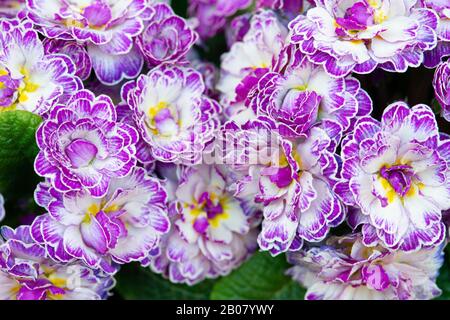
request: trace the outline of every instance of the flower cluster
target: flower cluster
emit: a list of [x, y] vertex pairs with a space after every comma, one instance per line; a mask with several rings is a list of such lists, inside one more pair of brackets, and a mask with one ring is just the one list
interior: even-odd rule
[[[286, 256], [291, 266], [287, 274], [307, 289], [306, 299], [430, 299], [442, 294], [436, 282], [448, 239], [450, 199], [450, 60], [450, 3], [439, 0], [186, 0], [188, 18], [179, 17], [179, 8], [157, 0], [0, 0], [0, 117], [7, 112], [30, 113], [42, 120], [35, 135], [38, 150], [33, 169], [42, 180], [35, 188], [34, 200], [42, 212], [15, 229], [2, 226], [0, 244], [0, 299], [106, 299], [115, 284], [114, 278], [124, 265], [132, 262], [177, 284], [194, 285], [202, 281], [228, 275], [258, 250], [270, 256]], [[420, 95], [420, 104], [411, 107], [387, 87], [396, 73], [415, 72], [432, 73], [422, 68], [435, 69], [433, 84], [435, 97]], [[32, 196], [18, 200], [0, 184], [0, 222], [15, 224], [4, 208], [16, 210], [22, 201], [29, 212]], [[382, 103], [373, 88], [388, 96]]]
[[72, 262], [64, 264], [58, 263], [50, 259], [46, 250], [34, 242], [31, 236], [29, 226], [22, 226], [14, 230], [8, 227], [2, 227], [1, 232], [4, 240], [0, 238], [0, 281], [1, 285], [0, 300], [68, 300], [105, 299], [115, 283], [114, 279], [109, 275], [98, 270], [93, 270], [78, 262]]
[[181, 283], [194, 284], [206, 278], [213, 278], [221, 275], [225, 275], [235, 268], [257, 248], [256, 239], [257, 233], [255, 228], [258, 224], [257, 218], [246, 210], [245, 203], [235, 198], [226, 190], [227, 184], [225, 173], [215, 166], [200, 165], [192, 167], [165, 167], [160, 171], [164, 175], [168, 170], [177, 172], [176, 177], [167, 176], [167, 181], [173, 191], [169, 206], [172, 229], [163, 239], [161, 247], [150, 255], [147, 263], [156, 272], [164, 274], [174, 283]]
[[399, 251], [391, 252], [380, 246], [366, 247], [360, 234], [354, 234], [350, 236], [330, 238], [325, 247], [315, 247], [303, 252], [290, 254], [289, 259], [295, 266], [288, 270], [288, 274], [308, 288], [305, 299], [314, 300], [320, 300], [324, 299], [341, 300], [357, 299], [364, 300], [394, 300], [417, 299], [421, 300], [430, 299], [440, 295], [441, 291], [434, 283], [443, 261], [443, 254], [440, 246], [409, 253]]

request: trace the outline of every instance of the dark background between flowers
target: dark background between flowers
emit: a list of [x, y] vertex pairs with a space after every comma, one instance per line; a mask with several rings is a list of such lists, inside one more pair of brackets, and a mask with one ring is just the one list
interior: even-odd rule
[[[224, 299], [303, 299], [306, 291], [284, 274], [289, 265], [283, 255], [272, 257], [268, 254], [258, 252], [240, 267], [229, 275], [215, 280], [207, 280], [195, 286], [176, 285], [151, 272], [149, 268], [142, 268], [136, 263], [123, 266], [116, 277], [117, 283], [114, 294], [110, 299]], [[6, 217], [2, 224], [13, 226], [30, 223], [36, 214], [43, 214], [43, 210], [34, 203], [33, 192], [40, 179], [34, 172], [33, 163], [38, 150], [35, 141], [35, 132], [41, 121], [40, 117], [24, 112], [17, 111], [13, 112], [0, 113], [0, 191], [6, 198]], [[385, 107], [394, 101], [405, 100], [412, 106], [421, 103], [430, 104], [438, 115], [440, 107], [435, 100], [432, 87], [433, 71], [422, 68], [410, 69], [405, 74], [395, 74], [377, 70], [369, 75], [356, 75], [362, 86], [372, 97], [374, 104], [373, 116], [379, 119]], [[219, 65], [221, 54], [227, 51], [224, 34], [222, 33], [206, 42], [202, 47], [197, 48], [204, 58]], [[437, 299], [450, 299], [450, 251], [447, 247], [445, 261], [438, 279], [438, 284], [444, 293]], [[186, 16], [187, 0], [172, 0], [172, 6], [179, 15]], [[438, 116], [439, 127], [442, 132], [450, 133], [450, 124]], [[345, 225], [332, 231], [336, 234], [344, 233], [347, 228]]]

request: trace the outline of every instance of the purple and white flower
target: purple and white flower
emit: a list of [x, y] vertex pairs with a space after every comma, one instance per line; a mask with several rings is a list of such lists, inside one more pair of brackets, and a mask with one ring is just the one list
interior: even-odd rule
[[435, 282], [444, 259], [443, 246], [418, 250], [414, 252], [390, 251], [380, 246], [366, 247], [363, 242], [359, 233], [348, 236], [330, 238], [324, 246], [311, 248], [303, 251], [288, 254], [288, 259], [294, 266], [286, 272], [308, 290], [304, 299], [311, 300], [429, 300], [442, 294]]
[[122, 90], [123, 101], [127, 101], [134, 113], [134, 119], [138, 129], [143, 138], [151, 148], [152, 156], [157, 160], [164, 162], [175, 162], [187, 164], [197, 164], [201, 159], [202, 153], [208, 151], [219, 123], [218, 116], [221, 107], [216, 102], [205, 95], [205, 86], [201, 74], [193, 69], [168, 65], [163, 65], [152, 70], [146, 75], [141, 75], [136, 82], [127, 83]]
[[146, 26], [144, 30], [136, 39], [136, 43], [144, 56], [149, 66], [156, 66], [165, 63], [175, 63], [184, 59], [187, 53], [198, 39], [198, 35], [191, 29], [185, 20], [174, 13], [171, 7], [165, 3], [157, 4], [152, 7], [155, 13], [151, 19], [146, 22]]
[[53, 261], [48, 255], [45, 249], [34, 242], [30, 235], [30, 226], [21, 226], [14, 230], [8, 227], [2, 227], [1, 231], [4, 241], [0, 239], [0, 300], [91, 300], [106, 299], [110, 294], [110, 290], [116, 285], [113, 277], [98, 270], [93, 270], [82, 264], [74, 262], [64, 264]]
[[56, 39], [45, 39], [43, 43], [46, 54], [64, 54], [70, 57], [74, 63], [76, 70], [76, 75], [83, 80], [85, 80], [90, 76], [92, 68], [92, 63], [86, 48], [85, 46], [75, 41], [71, 41]]
[[450, 121], [450, 61], [446, 62], [442, 62], [437, 68], [435, 72], [433, 83], [436, 98], [442, 108], [442, 116], [448, 121]]
[[435, 116], [428, 106], [418, 105], [410, 109], [405, 103], [399, 102], [387, 107], [380, 122], [370, 117], [363, 117], [357, 123], [353, 133], [345, 138], [342, 145], [342, 179], [336, 186], [336, 190], [347, 205], [359, 208], [349, 215], [349, 222], [352, 227], [362, 226], [363, 243], [367, 246], [371, 246], [378, 240], [388, 248], [409, 251], [417, 250], [422, 247], [438, 246], [445, 239], [445, 227], [442, 221], [442, 211], [450, 208], [450, 181], [448, 175], [449, 170], [445, 155], [448, 154], [449, 144], [441, 142]]
[[144, 25], [144, 20], [152, 16], [153, 12], [146, 0], [89, 0], [83, 1], [67, 0], [27, 0], [28, 17], [39, 27], [39, 31], [43, 33], [46, 37], [64, 40], [74, 40], [87, 46], [87, 50], [92, 61], [93, 68], [99, 80], [106, 84], [111, 85], [118, 84], [121, 80], [135, 78], [141, 71], [143, 64], [143, 58], [138, 49], [133, 46], [133, 39], [142, 32]]
[[82, 84], [79, 78], [75, 76], [75, 67], [72, 61], [65, 55], [53, 54], [46, 54], [42, 43], [37, 34], [32, 28], [32, 24], [28, 21], [20, 22], [16, 20], [0, 20], [0, 112], [11, 110], [26, 110], [41, 115], [45, 114], [56, 102], [64, 103], [73, 93], [82, 88]]
[[229, 52], [222, 55], [221, 68], [221, 74], [217, 88], [221, 94], [221, 102], [226, 108], [227, 115], [231, 116], [241, 111], [245, 108], [244, 104], [250, 91], [258, 82], [261, 77], [271, 69], [274, 60], [278, 55], [284, 46], [287, 35], [287, 29], [278, 19], [274, 12], [269, 10], [265, 11], [261, 11], [252, 18], [250, 28], [242, 40], [233, 44]]
[[258, 238], [259, 247], [275, 255], [283, 252], [299, 250], [303, 245], [304, 241], [313, 242], [320, 242], [326, 237], [332, 227], [336, 226], [344, 221], [346, 210], [333, 189], [337, 181], [338, 162], [334, 150], [335, 146], [326, 131], [316, 126], [311, 128], [304, 136], [287, 139], [278, 134], [274, 124], [260, 120], [251, 120], [240, 126], [232, 122], [226, 124], [224, 137], [229, 141], [235, 140], [234, 152], [239, 158], [228, 158], [234, 154], [226, 155], [226, 163], [230, 165], [243, 176], [237, 175], [234, 188], [236, 197], [240, 199], [251, 199], [260, 204], [263, 212], [262, 230]]
[[316, 6], [308, 10], [305, 15], [300, 15], [288, 25], [291, 31], [291, 43], [298, 44], [299, 50], [308, 55], [311, 62], [323, 65], [328, 73], [335, 77], [341, 77], [353, 72], [366, 74], [371, 72], [377, 67], [393, 72], [405, 72], [408, 67], [419, 67], [424, 59], [424, 52], [433, 49], [437, 44], [436, 30], [438, 25], [438, 16], [432, 9], [414, 7], [419, 0], [314, 0]]
[[169, 187], [168, 190], [173, 190], [170, 207], [172, 226], [170, 233], [166, 235], [160, 248], [149, 256], [148, 263], [155, 272], [161, 273], [175, 283], [184, 283], [192, 285], [208, 278], [213, 278], [227, 274], [238, 266], [257, 248], [256, 241], [256, 233], [254, 217], [247, 215], [240, 201], [239, 201], [226, 191], [227, 184], [224, 174], [215, 166], [200, 165], [200, 166], [178, 168], [178, 182], [169, 179], [168, 183], [174, 184], [173, 188]]
[[339, 225], [344, 220], [346, 211], [343, 205], [333, 190], [336, 179], [338, 164], [332, 141], [324, 130], [317, 127], [312, 127], [305, 137], [288, 140], [282, 139], [283, 154], [280, 160], [279, 166], [272, 166], [262, 169], [260, 173], [259, 186], [260, 193], [255, 200], [264, 204], [262, 230], [258, 238], [258, 242], [261, 249], [270, 251], [273, 255], [288, 251], [295, 251], [301, 248], [304, 241], [311, 242], [320, 242], [327, 236], [331, 228]]
[[[372, 110], [372, 102], [370, 97], [361, 87], [358, 80], [349, 76], [345, 78], [332, 78], [321, 66], [311, 63], [305, 55], [292, 46], [283, 49], [277, 60], [274, 70], [264, 75], [258, 83], [250, 104], [257, 115], [266, 116], [275, 122], [278, 130], [283, 136], [294, 137], [304, 135], [312, 125], [322, 122], [329, 125], [340, 127], [341, 132], [348, 131], [358, 117], [369, 115]], [[339, 143], [339, 135], [334, 137]]]
[[247, 8], [251, 4], [252, 0], [232, 0], [234, 1], [226, 0], [189, 0], [189, 6], [188, 10], [191, 17], [195, 17], [198, 21], [198, 26], [196, 30], [202, 39], [206, 39], [212, 37], [222, 30], [226, 23], [228, 18], [235, 14], [239, 10]]
[[139, 136], [134, 128], [124, 123], [118, 123], [115, 108], [110, 98], [103, 95], [96, 98], [89, 90], [81, 90], [75, 94], [66, 105], [56, 105], [49, 114], [48, 118], [41, 125], [36, 134], [38, 146], [40, 150], [35, 162], [35, 170], [41, 176], [49, 179], [53, 187], [60, 192], [84, 190], [96, 197], [103, 197], [108, 191], [109, 184], [111, 179], [125, 177], [131, 172], [136, 163], [136, 143]]
[[94, 197], [86, 190], [61, 193], [47, 183], [41, 183], [35, 193], [36, 202], [47, 210], [48, 214], [39, 217], [32, 223], [32, 235], [35, 240], [45, 245], [51, 257], [58, 261], [66, 262], [78, 258], [91, 268], [100, 268], [109, 273], [117, 272], [117, 265], [141, 260], [147, 257], [148, 252], [155, 249], [159, 245], [162, 235], [169, 231], [170, 225], [166, 210], [166, 194], [158, 180], [147, 175], [143, 168], [135, 168], [128, 177], [111, 179], [107, 195], [100, 198]]
[[450, 55], [450, 3], [445, 0], [420, 0], [419, 5], [421, 7], [428, 8], [433, 10], [437, 13], [438, 17], [438, 25], [436, 30], [438, 41], [436, 48], [430, 51], [425, 52], [425, 56], [424, 65], [429, 68], [434, 68], [440, 63], [442, 59]]

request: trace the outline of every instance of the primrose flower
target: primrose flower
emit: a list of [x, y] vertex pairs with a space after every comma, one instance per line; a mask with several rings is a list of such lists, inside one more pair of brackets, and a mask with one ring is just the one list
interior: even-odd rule
[[71, 191], [64, 193], [59, 192], [47, 183], [41, 183], [36, 191], [36, 199], [37, 203], [48, 210], [48, 214], [38, 217], [31, 226], [33, 239], [53, 250], [48, 250], [51, 257], [58, 261], [66, 262], [74, 258], [79, 259], [92, 268], [102, 268], [105, 272], [112, 273], [117, 270], [117, 265], [141, 260], [146, 257], [147, 253], [158, 246], [162, 235], [168, 232], [170, 224], [166, 211], [166, 193], [157, 180], [148, 176], [143, 168], [135, 168], [128, 177], [111, 179], [107, 194], [101, 198], [94, 197], [86, 191]]
[[289, 24], [292, 43], [298, 44], [299, 50], [308, 55], [311, 62], [323, 65], [328, 73], [335, 77], [341, 77], [353, 72], [366, 74], [371, 72], [378, 66], [385, 70], [395, 72], [405, 72], [408, 67], [418, 67], [423, 61], [425, 51], [433, 49], [437, 43], [436, 31], [439, 19], [434, 11], [426, 8], [414, 8], [418, 0], [354, 0], [350, 1], [338, 0], [314, 0], [316, 6], [308, 10], [305, 15], [300, 15]]
[[[236, 151], [225, 155], [226, 163], [231, 165], [238, 174], [233, 186], [237, 199], [249, 199], [253, 198], [254, 202], [261, 205], [263, 213], [262, 230], [258, 238], [260, 248], [275, 255], [288, 251], [295, 251], [300, 249], [305, 241], [312, 242], [320, 242], [326, 237], [331, 228], [341, 224], [345, 217], [345, 208], [333, 190], [337, 180], [338, 161], [334, 151], [335, 146], [325, 130], [316, 126], [313, 127], [301, 137], [283, 138], [273, 124], [262, 119], [248, 121], [241, 126], [229, 121], [224, 128], [226, 141], [233, 141], [234, 147], [228, 148]], [[232, 157], [237, 154], [237, 158]]]
[[440, 104], [442, 108], [442, 116], [448, 121], [450, 121], [450, 62], [442, 62], [438, 67], [435, 72], [433, 83], [435, 94], [437, 100]]
[[64, 264], [55, 262], [49, 258], [45, 249], [34, 242], [30, 235], [30, 226], [22, 226], [14, 230], [8, 227], [1, 227], [1, 234], [6, 241], [0, 240], [0, 300], [91, 300], [106, 299], [110, 294], [110, 290], [116, 285], [113, 277], [100, 271], [91, 269], [84, 265], [73, 262]]
[[12, 110], [26, 110], [41, 115], [45, 114], [56, 102], [64, 103], [74, 93], [83, 87], [80, 79], [75, 76], [75, 67], [72, 61], [65, 55], [51, 54], [45, 54], [43, 45], [36, 32], [32, 30], [32, 26], [27, 20], [21, 23], [16, 20], [1, 20], [0, 25], [0, 112]]
[[436, 30], [438, 41], [436, 48], [430, 51], [425, 52], [425, 56], [424, 65], [429, 68], [434, 68], [440, 63], [442, 59], [450, 55], [450, 3], [445, 0], [420, 0], [419, 5], [421, 7], [428, 8], [433, 10], [437, 13], [438, 17], [438, 25]]
[[274, 255], [288, 251], [295, 251], [302, 247], [303, 241], [314, 242], [322, 241], [327, 235], [332, 227], [339, 225], [345, 219], [345, 208], [333, 190], [336, 179], [338, 164], [334, 153], [332, 141], [324, 130], [317, 127], [312, 127], [305, 137], [286, 140], [282, 140], [283, 152], [278, 166], [273, 165], [263, 168], [260, 172], [259, 186], [260, 192], [255, 201], [262, 203], [264, 207], [263, 212], [264, 217], [262, 225], [262, 230], [258, 238], [258, 242], [262, 250], [268, 250]]
[[147, 6], [147, 0], [89, 0], [85, 1], [47, 0], [27, 0], [28, 17], [38, 26], [40, 31], [48, 38], [52, 38], [64, 40], [74, 40], [87, 46], [88, 53], [92, 61], [93, 68], [99, 80], [108, 85], [115, 85], [125, 78], [130, 79], [136, 77], [141, 71], [143, 64], [143, 58], [138, 49], [133, 46], [133, 39], [141, 33], [144, 27], [144, 20], [152, 15], [152, 8]]
[[242, 40], [233, 44], [229, 52], [222, 55], [220, 79], [217, 88], [220, 92], [222, 96], [221, 101], [227, 108], [226, 112], [229, 117], [238, 112], [245, 106], [242, 106], [246, 100], [249, 93], [263, 75], [269, 71], [272, 65], [274, 58], [278, 56], [285, 43], [285, 39], [287, 35], [287, 29], [278, 19], [274, 12], [269, 10], [265, 11], [261, 11], [252, 18], [250, 28]]
[[256, 239], [255, 224], [251, 216], [247, 216], [240, 202], [226, 191], [226, 179], [222, 172], [215, 166], [202, 165], [178, 169], [179, 182], [175, 182], [174, 194], [171, 196], [172, 228], [169, 234], [165, 236], [162, 244], [157, 253], [149, 257], [148, 263], [155, 272], [161, 273], [175, 283], [185, 283], [192, 285], [201, 281], [206, 278], [214, 278], [221, 275], [225, 275], [240, 265], [256, 248]]
[[216, 102], [204, 95], [205, 87], [201, 74], [193, 69], [168, 65], [163, 65], [152, 70], [146, 75], [141, 75], [136, 82], [131, 82], [125, 85], [122, 90], [122, 97], [130, 106], [134, 113], [134, 119], [138, 129], [143, 138], [151, 148], [152, 156], [157, 160], [164, 162], [176, 162], [190, 164], [194, 164], [199, 162], [203, 152], [207, 151], [214, 138], [214, 134], [219, 124], [218, 115], [220, 107]]
[[244, 9], [250, 6], [252, 0], [236, 0], [232, 1], [226, 0], [189, 0], [189, 6], [188, 10], [191, 17], [195, 17], [198, 21], [198, 26], [196, 30], [203, 40], [214, 36], [224, 27], [227, 21], [227, 18], [232, 16], [239, 10]]
[[267, 116], [275, 122], [280, 133], [284, 136], [293, 137], [305, 134], [313, 124], [332, 121], [335, 126], [340, 126], [342, 131], [347, 131], [356, 118], [370, 114], [372, 110], [372, 102], [370, 97], [360, 86], [359, 81], [352, 77], [340, 78], [334, 78], [327, 74], [323, 67], [309, 62], [306, 56], [292, 46], [282, 50], [275, 69], [262, 77], [257, 86], [251, 104], [256, 115]]
[[448, 164], [444, 155], [448, 153], [449, 145], [441, 142], [434, 114], [428, 106], [418, 105], [410, 109], [405, 103], [399, 102], [387, 107], [380, 122], [370, 117], [363, 117], [357, 123], [353, 133], [344, 139], [342, 146], [342, 180], [336, 186], [336, 191], [340, 194], [347, 205], [357, 207], [349, 217], [350, 224], [355, 228], [362, 224], [363, 243], [369, 247], [379, 239], [382, 244], [392, 249], [399, 248], [406, 251], [413, 251], [423, 247], [436, 246], [444, 240], [445, 228], [442, 222], [442, 211], [450, 208], [450, 185]]
[[83, 80], [87, 80], [91, 73], [92, 67], [92, 63], [88, 53], [85, 46], [80, 44], [75, 41], [69, 41], [57, 39], [45, 39], [43, 43], [46, 54], [64, 54], [70, 57], [74, 63], [76, 70], [76, 75]]
[[92, 196], [103, 197], [107, 192], [111, 178], [119, 178], [127, 176], [136, 164], [136, 143], [138, 135], [134, 128], [124, 123], [118, 123], [115, 108], [110, 98], [103, 95], [96, 98], [89, 90], [81, 90], [74, 95], [66, 105], [56, 105], [51, 111], [48, 118], [42, 123], [37, 132], [37, 143], [40, 150], [35, 162], [35, 170], [40, 176], [50, 179], [52, 185], [57, 191], [64, 192], [78, 190], [87, 190]]
[[165, 63], [174, 63], [183, 59], [196, 41], [198, 36], [188, 25], [184, 19], [174, 14], [172, 8], [166, 4], [162, 3], [153, 6], [155, 14], [146, 24], [144, 31], [136, 38], [136, 43], [150, 66], [156, 66]]
[[414, 252], [390, 251], [381, 246], [367, 247], [363, 244], [360, 233], [347, 236], [330, 238], [324, 246], [311, 248], [303, 251], [288, 254], [288, 259], [294, 266], [286, 272], [308, 290], [304, 299], [311, 300], [427, 300], [438, 296], [442, 293], [435, 282], [444, 258], [443, 245], [432, 248], [422, 249]]

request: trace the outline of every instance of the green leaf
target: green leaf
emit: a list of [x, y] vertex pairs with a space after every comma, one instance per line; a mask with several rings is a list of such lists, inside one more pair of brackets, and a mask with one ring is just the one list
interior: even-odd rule
[[17, 111], [0, 112], [0, 192], [12, 195], [22, 194], [27, 191], [34, 190], [36, 183], [38, 179], [34, 172], [33, 162], [38, 152], [38, 148], [35, 141], [35, 133], [39, 125], [42, 121], [41, 117], [30, 112], [17, 110]]
[[175, 0], [177, 1], [172, 1], [171, 5], [175, 13], [181, 16], [182, 17], [187, 17], [187, 13], [188, 1], [186, 0]]
[[211, 280], [207, 280], [197, 285], [193, 286], [174, 284], [158, 275], [154, 273], [148, 268], [143, 268], [136, 264], [130, 264], [122, 267], [116, 278], [117, 282], [116, 290], [124, 299], [135, 300], [204, 300], [209, 298], [214, 282]]
[[268, 253], [260, 253], [255, 254], [252, 258], [228, 276], [217, 281], [212, 291], [211, 298], [216, 300], [223, 299], [248, 299], [252, 300], [257, 299], [265, 300], [270, 299], [274, 299], [295, 300], [304, 298], [305, 290], [284, 273], [289, 266], [284, 256], [271, 257]]

